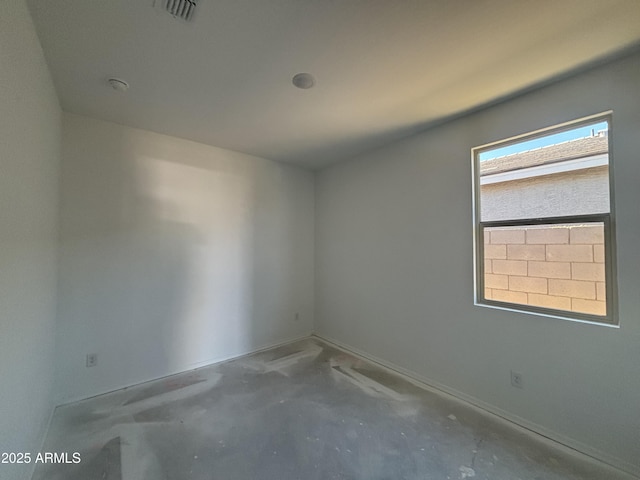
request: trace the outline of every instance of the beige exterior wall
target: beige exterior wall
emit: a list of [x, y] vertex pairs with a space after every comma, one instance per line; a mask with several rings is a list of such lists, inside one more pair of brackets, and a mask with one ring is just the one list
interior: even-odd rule
[[608, 167], [603, 166], [580, 170], [485, 185], [481, 186], [481, 221], [489, 221], [601, 213], [609, 212], [609, 200]]
[[498, 227], [485, 229], [484, 248], [485, 270], [485, 298], [495, 300], [598, 315], [606, 315], [604, 248], [604, 228], [600, 225], [556, 225], [540, 227]]

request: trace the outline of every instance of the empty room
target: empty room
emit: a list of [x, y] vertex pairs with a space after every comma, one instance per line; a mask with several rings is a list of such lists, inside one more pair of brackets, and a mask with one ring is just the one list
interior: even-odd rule
[[630, 480], [640, 478], [640, 92], [640, 0], [0, 0], [0, 480], [426, 480]]

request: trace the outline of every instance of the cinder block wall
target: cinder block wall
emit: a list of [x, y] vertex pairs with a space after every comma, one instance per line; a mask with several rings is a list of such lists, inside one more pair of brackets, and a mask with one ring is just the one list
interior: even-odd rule
[[606, 315], [604, 251], [604, 233], [602, 225], [559, 225], [551, 227], [494, 228], [485, 229], [484, 246], [485, 270], [485, 298], [502, 301], [601, 315]]

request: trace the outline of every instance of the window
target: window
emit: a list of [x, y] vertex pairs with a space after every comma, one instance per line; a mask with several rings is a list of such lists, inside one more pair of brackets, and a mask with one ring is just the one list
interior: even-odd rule
[[611, 115], [607, 113], [568, 123], [473, 149], [476, 264], [476, 300], [477, 304], [604, 324], [616, 324], [615, 316], [614, 252], [612, 220], [610, 139]]

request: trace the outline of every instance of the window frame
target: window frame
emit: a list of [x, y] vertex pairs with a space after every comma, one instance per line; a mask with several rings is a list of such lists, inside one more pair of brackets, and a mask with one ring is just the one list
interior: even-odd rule
[[[555, 125], [472, 148], [471, 152], [472, 168], [474, 251], [474, 304], [480, 306], [532, 314], [567, 320], [612, 327], [619, 327], [617, 311], [617, 296], [615, 250], [615, 216], [612, 133], [613, 129], [613, 111], [607, 111], [602, 113]], [[489, 221], [481, 221], [480, 154], [487, 151], [570, 130], [604, 121], [608, 123], [608, 173], [609, 195], [609, 213], [604, 213]], [[485, 298], [484, 277], [484, 228], [583, 223], [595, 223], [602, 223], [604, 230], [604, 254], [606, 299], [606, 315], [602, 316], [598, 315], [502, 301]]]

